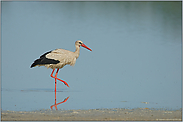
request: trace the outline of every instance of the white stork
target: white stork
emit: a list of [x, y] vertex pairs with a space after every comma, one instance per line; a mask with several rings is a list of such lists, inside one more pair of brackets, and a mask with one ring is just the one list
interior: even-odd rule
[[[31, 68], [37, 66], [45, 66], [45, 67], [53, 69], [52, 74], [51, 72], [51, 77], [54, 78], [55, 78], [55, 93], [56, 91], [56, 80], [58, 80], [62, 82], [69, 87], [69, 85], [64, 81], [58, 78], [57, 77], [57, 76], [59, 69], [63, 68], [65, 65], [69, 65], [74, 66], [77, 58], [79, 57], [80, 51], [80, 46], [81, 46], [91, 51], [93, 51], [85, 45], [81, 40], [77, 40], [75, 43], [76, 50], [75, 51], [75, 52], [70, 51], [63, 49], [57, 49], [44, 53], [46, 54], [41, 55], [39, 59], [36, 59], [32, 65], [31, 64]], [[53, 74], [56, 68], [57, 68], [57, 70], [55, 76], [53, 76]]]

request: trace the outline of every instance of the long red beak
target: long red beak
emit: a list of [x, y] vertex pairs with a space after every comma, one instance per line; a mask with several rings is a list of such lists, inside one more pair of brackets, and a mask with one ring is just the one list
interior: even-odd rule
[[93, 51], [89, 48], [84, 44], [81, 45], [81, 46], [91, 51]]

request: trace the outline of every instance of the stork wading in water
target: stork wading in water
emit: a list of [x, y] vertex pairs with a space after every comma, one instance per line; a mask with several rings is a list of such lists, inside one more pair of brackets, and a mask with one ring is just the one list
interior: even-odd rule
[[[79, 57], [80, 51], [80, 46], [81, 46], [91, 51], [93, 51], [85, 45], [81, 40], [77, 40], [75, 43], [76, 50], [75, 51], [75, 52], [70, 51], [63, 49], [57, 49], [44, 53], [46, 54], [41, 55], [39, 59], [36, 59], [32, 65], [31, 64], [31, 68], [37, 66], [45, 66], [45, 67], [53, 69], [52, 74], [51, 72], [51, 77], [55, 79], [55, 93], [56, 91], [56, 86], [57, 80], [58, 80], [62, 82], [69, 87], [69, 85], [65, 81], [58, 78], [57, 77], [57, 76], [59, 69], [63, 68], [65, 65], [69, 65], [74, 66], [77, 58]], [[57, 70], [55, 76], [53, 76], [53, 74], [56, 68]]]

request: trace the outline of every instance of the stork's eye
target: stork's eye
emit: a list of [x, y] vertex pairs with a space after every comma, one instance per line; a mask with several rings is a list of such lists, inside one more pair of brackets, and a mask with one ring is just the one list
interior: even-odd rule
[[80, 41], [79, 44], [82, 44]]

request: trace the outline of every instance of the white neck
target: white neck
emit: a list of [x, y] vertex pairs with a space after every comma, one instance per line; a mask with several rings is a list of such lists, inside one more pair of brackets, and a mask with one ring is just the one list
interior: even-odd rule
[[76, 47], [75, 45], [76, 49], [74, 53], [75, 53], [76, 57], [76, 60], [79, 56], [80, 52], [80, 46], [76, 45]]

